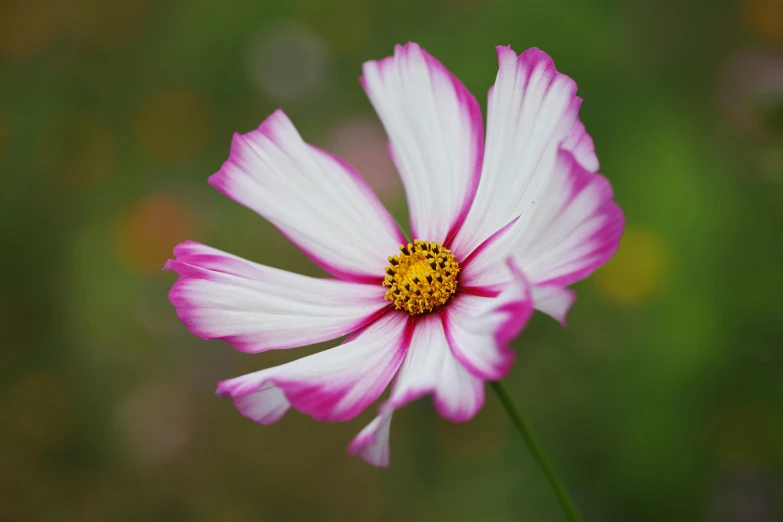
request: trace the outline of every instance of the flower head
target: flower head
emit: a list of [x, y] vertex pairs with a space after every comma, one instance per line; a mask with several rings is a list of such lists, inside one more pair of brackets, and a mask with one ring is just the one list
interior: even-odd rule
[[200, 338], [225, 340], [241, 351], [252, 353], [303, 346], [349, 335], [343, 344], [298, 360], [218, 383], [218, 395], [231, 397], [242, 414], [262, 424], [276, 423], [291, 407], [322, 421], [348, 421], [372, 404], [391, 383], [390, 397], [379, 406], [378, 415], [351, 443], [348, 450], [375, 465], [388, 465], [390, 423], [395, 410], [424, 395], [432, 395], [438, 413], [458, 423], [471, 419], [484, 404], [484, 381], [504, 378], [515, 356], [508, 346], [537, 308], [563, 323], [576, 295], [567, 286], [589, 275], [615, 253], [625, 222], [607, 181], [600, 175], [592, 141], [579, 120], [575, 82], [557, 71], [548, 55], [534, 48], [518, 56], [509, 47], [498, 47], [499, 73], [489, 95], [486, 140], [477, 101], [445, 67], [414, 43], [396, 47], [394, 56], [365, 63], [361, 81], [389, 136], [391, 154], [407, 191], [413, 240], [409, 243], [363, 179], [345, 162], [304, 142], [286, 115], [277, 110], [255, 131], [234, 137], [229, 158], [209, 182], [221, 192], [265, 217], [335, 279], [313, 278], [263, 266], [194, 242], [179, 244], [167, 266], [180, 276], [169, 294], [181, 320]]

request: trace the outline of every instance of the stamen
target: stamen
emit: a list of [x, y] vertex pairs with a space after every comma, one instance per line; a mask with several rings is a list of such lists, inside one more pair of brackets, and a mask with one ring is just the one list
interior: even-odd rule
[[385, 268], [386, 276], [382, 284], [390, 289], [385, 293], [385, 299], [392, 301], [398, 310], [404, 310], [413, 316], [432, 312], [447, 304], [457, 290], [460, 267], [450, 250], [435, 242], [427, 242], [416, 240], [412, 244], [400, 245], [400, 255], [388, 257], [390, 265]]

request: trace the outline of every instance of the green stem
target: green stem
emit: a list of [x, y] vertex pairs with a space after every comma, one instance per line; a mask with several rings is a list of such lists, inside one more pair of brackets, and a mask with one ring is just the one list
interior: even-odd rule
[[552, 466], [545, 455], [526, 421], [502, 381], [496, 381], [491, 384], [515, 426], [542, 470], [555, 494], [562, 508], [570, 522], [582, 522], [582, 518], [570, 498], [565, 488], [556, 475]]

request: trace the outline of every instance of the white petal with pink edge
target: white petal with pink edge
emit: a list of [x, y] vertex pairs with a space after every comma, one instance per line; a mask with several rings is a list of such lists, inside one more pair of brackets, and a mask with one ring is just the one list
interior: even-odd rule
[[478, 183], [483, 152], [483, 123], [479, 107], [475, 99], [459, 81], [439, 62], [414, 43], [395, 47], [395, 54], [382, 60], [366, 62], [363, 67], [362, 83], [390, 138], [390, 151], [402, 178], [407, 193], [413, 237], [429, 241], [446, 242], [463, 221], [473, 199]]
[[510, 255], [524, 272], [532, 284], [534, 307], [550, 315], [564, 324], [566, 315], [576, 296], [565, 287], [588, 276], [610, 258], [618, 247], [624, 226], [624, 216], [613, 199], [612, 188], [603, 176], [588, 171], [575, 157], [571, 151], [560, 148], [550, 174], [537, 190], [536, 204], [476, 248], [463, 264], [460, 285], [470, 291], [483, 291], [500, 290], [507, 284], [508, 274], [500, 261]]
[[579, 163], [587, 170], [591, 172], [597, 172], [599, 168], [599, 162], [595, 152], [594, 143], [591, 137], [587, 133], [584, 125], [580, 120], [576, 120], [570, 132], [561, 145], [561, 147], [572, 152]]
[[376, 318], [388, 304], [384, 299], [384, 288], [379, 285], [372, 285], [329, 279], [313, 278], [257, 264], [195, 242], [186, 242], [174, 248], [176, 259], [168, 261], [166, 266], [181, 276], [168, 295], [179, 317], [193, 333], [205, 339], [223, 339], [242, 351], [252, 353], [303, 346], [333, 339], [351, 333]]
[[624, 226], [624, 217], [619, 207], [613, 200], [613, 191], [608, 181], [603, 176], [589, 172], [577, 161], [572, 152], [562, 149], [558, 153], [551, 174], [538, 192], [535, 212], [523, 213], [516, 225], [523, 231], [515, 237], [510, 249], [515, 259], [535, 285], [565, 287], [586, 277], [607, 261], [617, 250]]
[[558, 149], [574, 127], [581, 99], [576, 96], [576, 83], [567, 76], [558, 72], [549, 56], [535, 47], [518, 56], [508, 47], [497, 47], [499, 70], [495, 84], [489, 93], [486, 143], [480, 184], [472, 207], [451, 248], [461, 256], [466, 255], [494, 232], [522, 213], [532, 202], [539, 186], [550, 174]]
[[511, 275], [503, 290], [495, 298], [464, 293], [456, 297], [443, 312], [443, 323], [450, 348], [455, 357], [475, 376], [487, 380], [497, 380], [505, 377], [514, 359], [514, 353], [509, 346], [510, 341], [518, 335], [530, 319], [533, 309], [532, 289], [525, 276], [514, 263], [510, 262], [507, 267]]
[[257, 130], [243, 135], [235, 134], [229, 158], [209, 182], [227, 196], [248, 207], [267, 219], [323, 268], [337, 277], [358, 281], [373, 282], [382, 280], [387, 258], [405, 240], [394, 221], [369, 187], [353, 169], [339, 159], [304, 142], [287, 116], [278, 110], [266, 119]]
[[238, 396], [233, 399], [234, 403], [237, 408], [244, 416], [264, 425], [269, 425], [275, 423], [281, 419], [291, 406], [283, 391], [271, 382], [267, 382], [258, 391], [244, 395]]
[[348, 447], [347, 452], [352, 455], [358, 455], [373, 466], [380, 467], [388, 467], [390, 459], [390, 448], [389, 443], [391, 422], [394, 409], [386, 405], [384, 405], [379, 408], [380, 413], [355, 437]]
[[464, 422], [470, 420], [482, 407], [484, 400], [484, 391], [483, 380], [470, 373], [459, 361], [450, 350], [440, 314], [432, 314], [417, 320], [408, 352], [393, 386], [389, 402], [390, 406], [396, 409], [426, 394], [432, 394], [436, 409], [443, 417], [456, 422]]
[[[220, 382], [217, 391], [218, 395], [232, 397], [240, 411], [255, 420], [263, 416], [273, 416], [273, 410], [281, 408], [280, 390], [292, 407], [321, 421], [343, 421], [352, 419], [378, 398], [397, 371], [404, 357], [411, 339], [411, 328], [408, 314], [389, 312], [354, 335], [351, 340], [339, 346], [289, 363]], [[249, 404], [242, 403], [242, 397], [258, 393]]]
[[576, 293], [571, 289], [552, 286], [542, 286], [534, 285], [532, 288], [532, 295], [535, 309], [543, 312], [555, 319], [565, 328], [566, 322], [567, 315], [576, 298]]

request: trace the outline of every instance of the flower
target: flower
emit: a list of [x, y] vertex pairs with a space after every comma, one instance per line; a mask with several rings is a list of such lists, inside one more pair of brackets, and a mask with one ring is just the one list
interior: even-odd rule
[[574, 81], [557, 71], [550, 57], [535, 47], [518, 56], [508, 47], [498, 47], [499, 73], [489, 96], [486, 140], [476, 98], [439, 62], [414, 43], [396, 47], [394, 56], [364, 64], [361, 81], [390, 138], [390, 151], [406, 189], [414, 241], [409, 243], [363, 179], [340, 159], [304, 142], [284, 112], [274, 112], [253, 133], [234, 135], [229, 158], [209, 182], [222, 193], [265, 217], [335, 279], [312, 278], [260, 265], [191, 241], [178, 245], [166, 266], [181, 276], [168, 295], [182, 321], [199, 337], [223, 339], [242, 351], [252, 353], [303, 346], [349, 335], [342, 345], [297, 360], [218, 383], [217, 395], [231, 397], [242, 414], [264, 425], [278, 421], [291, 407], [322, 421], [347, 421], [372, 405], [394, 379], [389, 398], [378, 409], [378, 415], [351, 443], [348, 450], [377, 466], [389, 465], [389, 428], [393, 412], [414, 399], [431, 393], [438, 413], [456, 423], [470, 420], [484, 404], [484, 381], [504, 378], [515, 356], [509, 346], [536, 308], [563, 323], [576, 295], [567, 286], [587, 276], [614, 255], [625, 223], [607, 180], [600, 175], [592, 141], [578, 117], [580, 103]]

